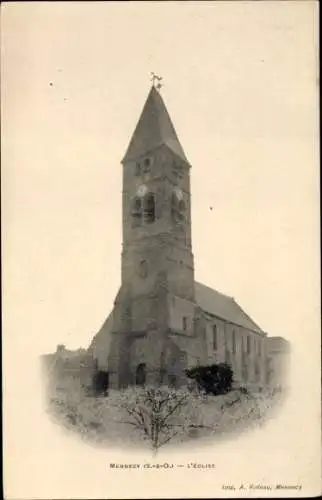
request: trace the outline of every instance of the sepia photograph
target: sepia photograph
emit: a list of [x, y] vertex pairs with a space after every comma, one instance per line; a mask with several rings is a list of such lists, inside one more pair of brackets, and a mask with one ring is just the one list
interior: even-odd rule
[[321, 492], [321, 383], [319, 183], [318, 74], [318, 4], [314, 1], [240, 1], [196, 2], [3, 2], [1, 21], [2, 220], [3, 314], [4, 487], [6, 499], [182, 498], [283, 497], [318, 496]]

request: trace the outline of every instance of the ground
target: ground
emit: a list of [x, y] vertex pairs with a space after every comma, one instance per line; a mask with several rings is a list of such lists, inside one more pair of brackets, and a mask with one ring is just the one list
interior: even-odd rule
[[[159, 423], [166, 415], [167, 423], [161, 431], [164, 445], [175, 444], [210, 436], [214, 440], [249, 430], [253, 427], [263, 425], [273, 415], [278, 403], [284, 399], [285, 394], [279, 391], [269, 391], [258, 393], [251, 393], [241, 389], [236, 389], [224, 395], [210, 396], [191, 395], [188, 390], [175, 391], [168, 388], [162, 388], [154, 398], [161, 398], [165, 395], [162, 411], [151, 413], [151, 407], [144, 407], [142, 397], [146, 395], [146, 389], [130, 389], [126, 391], [110, 391], [108, 396], [95, 397], [87, 395], [76, 379], [62, 377], [59, 381], [51, 382], [47, 391], [48, 413], [54, 421], [73, 432], [86, 442], [106, 447], [152, 447], [155, 440], [155, 432], [150, 430], [152, 418], [157, 417]], [[138, 409], [138, 415], [144, 417], [148, 427], [148, 431], [138, 424], [133, 411]], [[181, 398], [185, 402], [174, 411], [177, 402]]]

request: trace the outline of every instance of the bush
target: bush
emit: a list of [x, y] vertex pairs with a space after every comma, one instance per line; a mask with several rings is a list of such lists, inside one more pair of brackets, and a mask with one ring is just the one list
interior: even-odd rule
[[231, 368], [228, 364], [224, 363], [214, 364], [207, 366], [201, 366], [195, 367], [186, 371], [187, 376], [192, 379], [197, 383], [199, 389], [204, 391], [208, 394], [218, 395], [225, 394], [232, 389], [233, 377], [233, 372]]
[[93, 377], [93, 388], [94, 394], [98, 396], [100, 395], [104, 396], [108, 394], [109, 378], [109, 374], [108, 372], [100, 371], [96, 371]]

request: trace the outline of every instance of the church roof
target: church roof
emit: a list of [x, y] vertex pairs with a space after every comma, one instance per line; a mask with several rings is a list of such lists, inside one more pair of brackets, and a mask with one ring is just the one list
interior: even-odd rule
[[234, 299], [198, 282], [195, 282], [195, 296], [197, 304], [206, 312], [212, 315], [245, 328], [260, 333], [264, 333], [262, 329], [247, 315]]
[[123, 162], [140, 157], [146, 153], [161, 145], [167, 145], [172, 151], [186, 162], [188, 162], [173, 125], [163, 100], [159, 93], [153, 85], [150, 91], [126, 153], [123, 159]]
[[[218, 318], [249, 330], [264, 334], [264, 331], [252, 320], [232, 297], [223, 294], [199, 282], [195, 282], [195, 298], [197, 303], [205, 312]], [[106, 363], [106, 348], [108, 351], [113, 325], [113, 310], [106, 319], [102, 326], [93, 339], [89, 347], [93, 352], [95, 356], [99, 358], [102, 353]]]

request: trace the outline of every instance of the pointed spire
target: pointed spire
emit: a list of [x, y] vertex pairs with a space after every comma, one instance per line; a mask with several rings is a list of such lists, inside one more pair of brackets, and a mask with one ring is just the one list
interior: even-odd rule
[[188, 162], [173, 125], [163, 100], [160, 94], [153, 84], [149, 93], [139, 120], [123, 160], [123, 162], [135, 159], [163, 144], [168, 146], [172, 151], [186, 162]]

